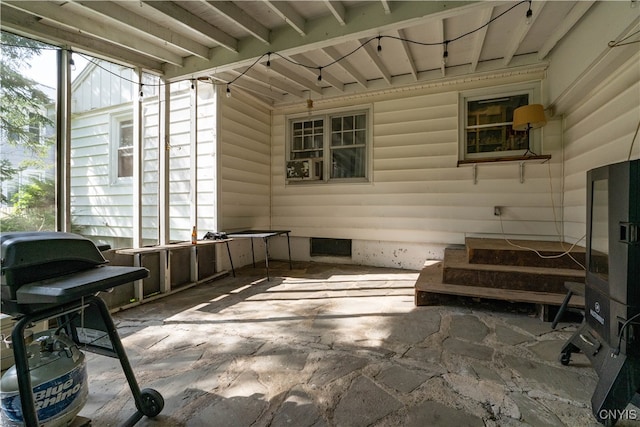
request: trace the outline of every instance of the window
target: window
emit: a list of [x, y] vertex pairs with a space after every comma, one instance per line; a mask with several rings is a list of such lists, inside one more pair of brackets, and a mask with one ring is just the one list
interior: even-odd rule
[[460, 119], [461, 136], [460, 159], [479, 159], [499, 157], [519, 156], [536, 152], [539, 145], [539, 136], [533, 132], [528, 137], [526, 132], [517, 132], [512, 129], [513, 111], [520, 106], [535, 103], [537, 91], [534, 87], [530, 86], [508, 92], [498, 93], [472, 93], [462, 94]]
[[117, 161], [117, 177], [120, 178], [133, 176], [133, 120], [123, 120], [118, 122], [118, 138]]
[[289, 182], [303, 180], [325, 181], [342, 179], [355, 180], [366, 180], [367, 176], [369, 128], [368, 123], [369, 112], [365, 111], [329, 113], [325, 115], [301, 119], [290, 119], [289, 124], [290, 135], [289, 140], [289, 158], [287, 164], [287, 178]]

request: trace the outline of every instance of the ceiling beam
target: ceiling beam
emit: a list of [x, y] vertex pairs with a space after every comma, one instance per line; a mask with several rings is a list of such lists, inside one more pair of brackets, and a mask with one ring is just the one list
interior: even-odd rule
[[188, 29], [194, 30], [207, 37], [219, 45], [228, 50], [236, 53], [238, 49], [238, 41], [233, 37], [188, 11], [180, 7], [173, 2], [167, 1], [145, 1], [141, 2], [160, 12], [173, 20], [176, 24]]
[[303, 77], [298, 73], [290, 70], [278, 62], [271, 60], [271, 67], [272, 71], [282, 75], [292, 81], [298, 84], [307, 90], [312, 91], [318, 94], [322, 94], [322, 90], [321, 87], [317, 86], [315, 80], [313, 81], [307, 79]]
[[[301, 38], [298, 32], [288, 26], [283, 26], [271, 32], [269, 51], [286, 55], [302, 53], [308, 50], [324, 48], [339, 43], [346, 42], [355, 38], [371, 37], [387, 31], [391, 31], [416, 25], [428, 19], [439, 19], [456, 15], [462, 11], [470, 11], [483, 8], [482, 2], [472, 1], [405, 1], [393, 2], [393, 14], [386, 15], [378, 2], [365, 2], [351, 8], [346, 12], [349, 17], [348, 23], [343, 26], [338, 23], [333, 15], [329, 14], [305, 22], [306, 36]], [[239, 66], [247, 66], [266, 53], [264, 43], [255, 39], [243, 39], [241, 52], [233, 52], [220, 48], [215, 48], [210, 60], [206, 61], [196, 57], [186, 58], [183, 69], [169, 65], [165, 67], [165, 73], [168, 80], [180, 79], [185, 76], [204, 74], [213, 70], [233, 69]]]
[[406, 41], [407, 37], [402, 29], [398, 29], [396, 33], [397, 33], [397, 37], [401, 39], [400, 42], [408, 64], [410, 68], [413, 77], [416, 82], [418, 79], [418, 74], [414, 59], [413, 59], [408, 42]]
[[[441, 60], [441, 73], [442, 77], [446, 77], [446, 70], [449, 52], [448, 51], [448, 43], [442, 43]], [[441, 34], [441, 39], [447, 41], [444, 20], [443, 18], [436, 23], [436, 25], [438, 28], [438, 33]]]
[[479, 30], [475, 34], [475, 40], [473, 43], [472, 55], [472, 59], [470, 67], [470, 72], [472, 73], [476, 71], [478, 66], [487, 32], [489, 26], [479, 27], [486, 24], [492, 18], [494, 7], [487, 7], [487, 8], [479, 12], [478, 16], [479, 18], [479, 25], [478, 23]]
[[270, 30], [247, 14], [240, 8], [230, 1], [207, 0], [206, 3], [220, 14], [224, 15], [228, 19], [248, 32], [254, 37], [264, 43], [269, 45]]
[[248, 79], [239, 78], [240, 73], [236, 72], [228, 72], [224, 73], [220, 73], [215, 75], [217, 79], [228, 82], [233, 81], [237, 77], [239, 79], [228, 85], [232, 93], [234, 87], [238, 87], [274, 101], [280, 101], [284, 100], [284, 95], [260, 84], [255, 83]]
[[380, 0], [385, 14], [390, 14], [391, 12], [390, 5], [388, 0]]
[[346, 24], [346, 20], [345, 16], [346, 14], [344, 5], [340, 1], [328, 0], [324, 0], [324, 2], [327, 7], [331, 12], [338, 22], [339, 24], [344, 26]]
[[266, 73], [260, 72], [255, 69], [255, 67], [251, 68], [245, 68], [233, 70], [242, 73], [248, 78], [267, 86], [277, 88], [283, 92], [299, 98], [305, 98], [305, 93], [293, 85], [286, 82], [282, 79], [272, 78], [268, 75], [273, 73], [269, 68]]
[[153, 37], [164, 43], [171, 45], [207, 60], [209, 56], [209, 48], [205, 46], [155, 23], [139, 15], [134, 14], [129, 10], [124, 8], [113, 2], [91, 1], [84, 0], [80, 1], [76, 0], [76, 3], [100, 15], [126, 26], [133, 31], [140, 32]]
[[584, 15], [595, 2], [596, 1], [580, 1], [575, 3], [570, 11], [553, 33], [547, 39], [543, 46], [540, 49], [538, 53], [538, 59], [544, 60], [549, 53], [556, 45]]
[[290, 26], [302, 36], [305, 36], [305, 19], [291, 7], [288, 3], [268, 0], [263, 0], [266, 5], [274, 12], [279, 16]]
[[[338, 79], [334, 77], [331, 73], [324, 69], [321, 71], [322, 81], [327, 83], [335, 88], [341, 92], [344, 92], [344, 83]], [[299, 63], [307, 64], [311, 62], [308, 58], [301, 54], [296, 55], [292, 55], [291, 59]], [[305, 67], [307, 70], [317, 76], [311, 69]]]
[[360, 39], [359, 41], [363, 46], [364, 51], [382, 76], [382, 77], [387, 83], [387, 84], [391, 85], [391, 75], [379, 56], [376, 50], [372, 45], [371, 39]]
[[0, 23], [4, 31], [10, 31], [29, 38], [36, 38], [41, 41], [66, 48], [74, 49], [79, 52], [85, 51], [96, 57], [129, 66], [138, 66], [150, 71], [161, 72], [162, 68], [161, 63], [155, 60], [96, 38], [43, 24], [40, 19], [32, 15], [10, 8], [4, 3], [0, 3]]
[[520, 17], [519, 24], [515, 26], [514, 32], [511, 36], [506, 51], [504, 59], [504, 65], [508, 66], [512, 60], [521, 44], [539, 16], [545, 4], [544, 2], [532, 2], [530, 7], [533, 13], [528, 24], [527, 23], [527, 18], [524, 14]]
[[162, 48], [122, 32], [115, 32], [98, 20], [79, 15], [73, 11], [73, 6], [82, 7], [71, 3], [64, 3], [59, 5], [55, 3], [40, 1], [3, 1], [3, 3], [14, 8], [45, 18], [45, 23], [49, 21], [65, 27], [75, 28], [77, 32], [88, 36], [92, 36], [129, 49], [161, 61], [181, 67], [183, 60], [181, 56], [170, 52]]
[[342, 55], [333, 47], [327, 47], [321, 50], [334, 61], [335, 64], [351, 75], [356, 82], [366, 89], [368, 88], [368, 84], [366, 79], [347, 59], [341, 59]]

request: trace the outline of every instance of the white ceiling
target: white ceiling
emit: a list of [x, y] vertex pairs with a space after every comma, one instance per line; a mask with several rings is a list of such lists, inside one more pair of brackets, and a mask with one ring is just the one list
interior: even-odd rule
[[[594, 1], [391, 1], [383, 0], [369, 1], [339, 0], [309, 1], [35, 1], [3, 0], [0, 5], [2, 29], [29, 36], [73, 50], [140, 67], [163, 75], [169, 80], [192, 78], [210, 78], [223, 85], [232, 82], [229, 88], [242, 88], [271, 105], [295, 102], [312, 97], [328, 97], [489, 72], [497, 72], [544, 64], [552, 50], [593, 5]], [[532, 11], [530, 23], [525, 22], [529, 6]], [[447, 61], [442, 63], [446, 47]], [[321, 66], [322, 81], [318, 81]]]

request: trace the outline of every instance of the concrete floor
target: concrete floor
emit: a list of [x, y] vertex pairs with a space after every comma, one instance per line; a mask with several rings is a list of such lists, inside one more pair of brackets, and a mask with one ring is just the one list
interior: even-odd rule
[[[562, 323], [555, 331], [522, 306], [454, 300], [447, 306], [415, 307], [413, 287], [419, 272], [395, 269], [296, 262], [290, 271], [287, 263], [272, 262], [271, 281], [264, 280], [264, 269], [242, 268], [238, 274], [183, 291], [165, 298], [113, 315], [141, 388], [151, 387], [162, 393], [166, 405], [158, 417], [141, 419], [139, 426], [508, 426], [597, 426], [589, 403], [597, 378], [584, 355], [574, 355], [570, 367], [558, 363], [559, 350], [578, 324]], [[119, 425], [135, 411], [133, 401], [117, 360], [87, 353], [90, 397], [81, 414], [92, 419], [93, 426]], [[617, 425], [639, 425], [624, 420]]]

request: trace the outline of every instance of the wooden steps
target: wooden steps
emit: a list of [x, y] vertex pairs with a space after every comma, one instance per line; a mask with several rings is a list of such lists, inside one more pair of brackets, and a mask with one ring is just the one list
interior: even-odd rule
[[[511, 246], [506, 241], [497, 239], [474, 239], [468, 238], [465, 245], [452, 246], [446, 249], [444, 261], [427, 261], [415, 285], [415, 305], [429, 305], [438, 304], [439, 296], [443, 294], [539, 304], [544, 306], [561, 304], [566, 294], [565, 282], [584, 282], [585, 273], [581, 266], [567, 256], [547, 259], [540, 258], [535, 252]], [[544, 256], [554, 256], [562, 253], [571, 246], [552, 242], [528, 241], [517, 241], [518, 245], [535, 249]], [[576, 247], [570, 252], [578, 262], [584, 263], [584, 248]], [[584, 307], [584, 297], [574, 296], [571, 300], [569, 306]]]

